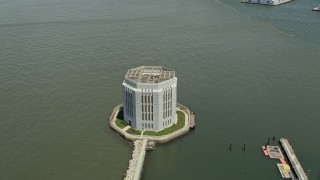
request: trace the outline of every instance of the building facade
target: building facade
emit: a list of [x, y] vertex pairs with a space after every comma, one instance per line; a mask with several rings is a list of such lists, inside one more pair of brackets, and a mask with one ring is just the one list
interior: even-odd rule
[[124, 120], [132, 127], [139, 130], [160, 131], [171, 126], [177, 122], [176, 115], [177, 80], [175, 76], [175, 72], [165, 67], [159, 66], [142, 66], [133, 69], [129, 69], [126, 74], [123, 83], [123, 108]]
[[241, 0], [241, 2], [250, 3], [262, 4], [271, 5], [276, 5], [290, 1], [292, 0]]

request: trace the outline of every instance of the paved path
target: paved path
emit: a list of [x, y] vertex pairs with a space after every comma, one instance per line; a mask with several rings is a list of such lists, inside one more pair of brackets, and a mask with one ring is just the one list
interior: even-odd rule
[[138, 140], [134, 141], [134, 149], [132, 153], [132, 158], [129, 162], [129, 166], [127, 171], [126, 174], [125, 180], [139, 180], [141, 175], [143, 164], [146, 152], [146, 148], [148, 140], [146, 139], [142, 140]]
[[126, 127], [122, 129], [122, 131], [126, 132], [130, 127], [131, 126], [126, 126]]

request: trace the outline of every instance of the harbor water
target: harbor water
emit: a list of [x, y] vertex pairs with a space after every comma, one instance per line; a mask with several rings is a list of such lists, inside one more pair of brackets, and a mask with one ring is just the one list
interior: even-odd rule
[[[108, 126], [107, 121], [114, 107], [122, 101], [121, 84], [127, 69], [143, 65], [162, 65], [174, 70], [178, 79], [178, 101], [197, 113], [197, 126], [195, 130], [169, 143], [158, 145], [155, 151], [147, 152], [143, 169], [142, 179], [162, 180], [169, 179], [278, 180], [282, 179], [276, 166], [278, 162], [266, 158], [260, 147], [275, 135], [277, 140], [269, 142], [275, 145], [281, 136], [288, 139], [305, 171], [310, 170], [310, 179], [320, 180], [319, 140], [320, 134], [320, 13], [310, 11], [318, 3], [313, 0], [297, 0], [275, 7], [241, 3], [237, 0], [83, 0], [0, 0], [0, 180], [75, 179], [121, 179], [127, 168], [133, 145], [114, 133]], [[241, 150], [246, 142], [246, 151]], [[232, 140], [232, 151], [228, 149]]]

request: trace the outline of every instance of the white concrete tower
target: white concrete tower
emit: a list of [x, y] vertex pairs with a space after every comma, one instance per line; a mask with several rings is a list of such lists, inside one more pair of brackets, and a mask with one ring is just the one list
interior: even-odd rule
[[133, 69], [129, 69], [126, 74], [123, 83], [123, 108], [124, 120], [131, 126], [136, 129], [141, 130], [161, 131], [165, 128], [169, 127], [177, 122], [176, 116], [177, 79], [175, 76], [175, 72], [165, 67], [159, 66], [142, 66]]

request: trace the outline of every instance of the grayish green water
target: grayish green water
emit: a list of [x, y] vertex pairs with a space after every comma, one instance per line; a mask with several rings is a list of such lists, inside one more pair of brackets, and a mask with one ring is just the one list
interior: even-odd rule
[[[276, 7], [243, 4], [233, 0], [218, 1], [210, 0], [68, 0], [61, 1], [57, 0], [0, 0], [0, 179], [121, 179], [130, 158], [132, 145], [111, 131], [106, 123], [114, 106], [121, 102], [121, 85], [126, 69], [142, 65], [163, 65], [175, 70], [178, 78], [178, 100], [197, 113], [197, 130], [168, 144], [158, 146], [157, 150], [147, 154], [143, 175], [143, 179], [211, 179], [274, 180], [281, 179], [274, 160], [270, 160], [262, 155], [261, 147], [271, 136], [286, 137], [291, 142], [304, 168], [311, 169], [311, 179], [320, 180], [319, 136], [320, 96], [320, 14], [310, 10], [317, 2], [310, 0], [298, 0]], [[241, 150], [243, 142], [247, 142], [247, 152]], [[228, 151], [229, 141], [233, 141], [233, 151]]]

